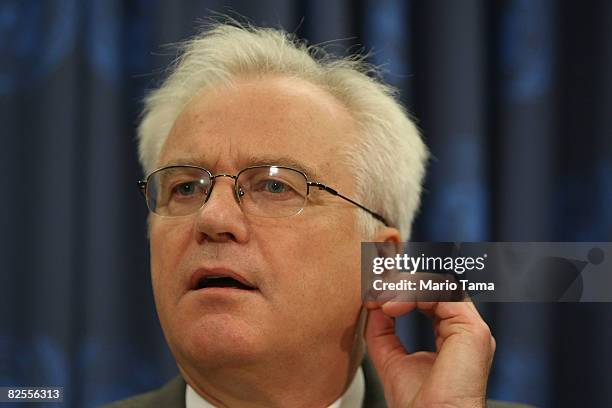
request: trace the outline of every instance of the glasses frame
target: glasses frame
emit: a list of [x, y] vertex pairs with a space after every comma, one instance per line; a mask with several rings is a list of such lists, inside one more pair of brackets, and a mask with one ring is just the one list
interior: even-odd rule
[[201, 209], [206, 203], [212, 194], [216, 179], [220, 177], [227, 177], [234, 180], [234, 194], [237, 201], [240, 205], [240, 199], [244, 194], [239, 188], [237, 181], [239, 177], [243, 172], [253, 169], [275, 167], [277, 168], [291, 170], [301, 174], [304, 178], [307, 186], [305, 203], [301, 210], [294, 215], [299, 214], [306, 205], [311, 187], [325, 191], [346, 201], [360, 208], [368, 213], [388, 227], [390, 226], [386, 219], [381, 215], [369, 209], [363, 205], [339, 193], [336, 189], [319, 182], [309, 180], [307, 175], [303, 172], [295, 168], [279, 165], [270, 164], [268, 165], [257, 165], [247, 167], [241, 170], [235, 175], [223, 173], [217, 174], [213, 174], [207, 169], [199, 166], [191, 165], [170, 165], [159, 168], [150, 173], [144, 180], [137, 181], [137, 185], [139, 190], [143, 196], [148, 209], [154, 213], [149, 207], [147, 196], [147, 187], [150, 179], [154, 174], [167, 169], [174, 168], [187, 168], [201, 170], [208, 174], [211, 181], [211, 185], [207, 196], [203, 203]]

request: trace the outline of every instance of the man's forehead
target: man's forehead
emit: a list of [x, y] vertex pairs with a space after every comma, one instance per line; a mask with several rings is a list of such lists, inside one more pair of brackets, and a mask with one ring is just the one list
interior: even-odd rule
[[354, 137], [353, 119], [344, 106], [328, 93], [309, 83], [277, 78], [266, 78], [256, 82], [240, 82], [231, 87], [223, 87], [199, 93], [185, 108], [177, 120], [162, 150], [158, 165], [191, 164], [207, 168], [212, 172], [236, 171], [249, 166], [264, 164], [275, 164], [294, 168], [303, 172], [311, 179], [317, 178], [317, 172], [326, 174], [334, 169], [342, 158], [343, 147]]

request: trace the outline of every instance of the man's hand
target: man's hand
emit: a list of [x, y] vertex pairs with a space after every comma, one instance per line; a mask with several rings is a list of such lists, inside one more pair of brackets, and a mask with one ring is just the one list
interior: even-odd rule
[[[485, 407], [487, 380], [495, 348], [495, 341], [488, 327], [471, 301], [463, 302], [388, 302], [381, 305], [369, 304], [368, 318], [365, 333], [369, 355], [377, 371], [383, 385], [388, 406], [392, 408], [449, 407]], [[436, 352], [417, 352], [408, 354], [395, 334], [394, 318], [414, 310], [420, 310], [432, 319], [436, 338]]]

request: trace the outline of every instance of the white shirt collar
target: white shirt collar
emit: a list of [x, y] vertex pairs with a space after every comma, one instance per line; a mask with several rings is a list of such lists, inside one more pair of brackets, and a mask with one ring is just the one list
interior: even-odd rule
[[[360, 408], [363, 403], [365, 392], [365, 381], [363, 372], [361, 367], [359, 367], [351, 383], [351, 384], [343, 395], [329, 406], [328, 408]], [[185, 396], [186, 408], [214, 408], [214, 406], [204, 399], [187, 383]]]

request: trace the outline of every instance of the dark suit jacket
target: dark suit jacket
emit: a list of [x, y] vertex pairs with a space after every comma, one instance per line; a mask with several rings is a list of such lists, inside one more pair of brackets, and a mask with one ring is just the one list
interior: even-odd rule
[[[104, 406], [103, 408], [185, 408], [185, 391], [186, 385], [182, 377], [178, 376], [161, 388]], [[386, 408], [383, 389], [375, 370], [370, 361], [366, 358], [363, 363], [362, 367], [365, 379], [365, 392], [363, 408]], [[519, 404], [509, 403], [489, 400], [487, 403], [487, 408], [527, 408], [530, 406]]]

